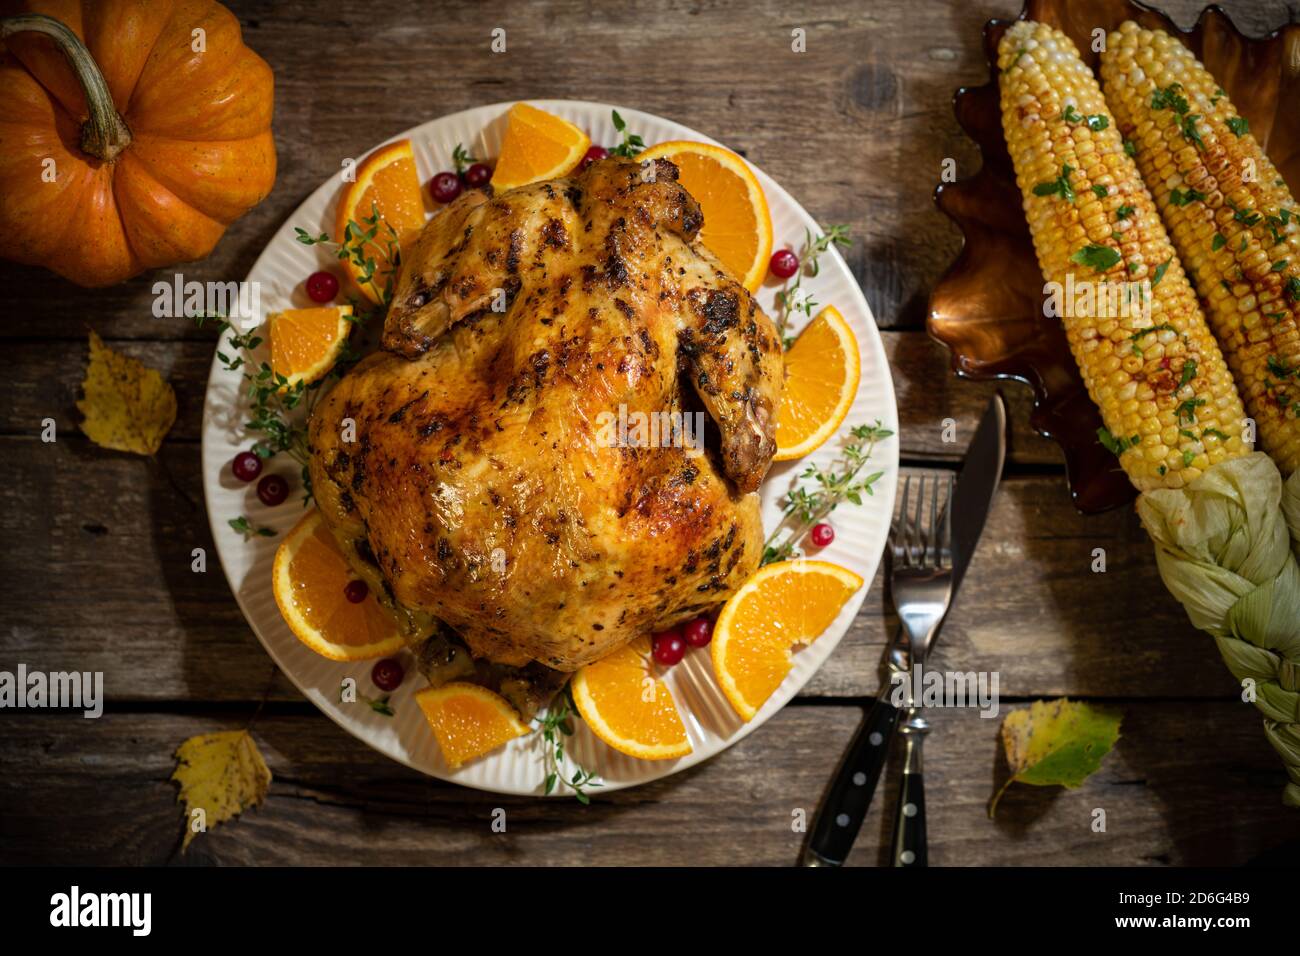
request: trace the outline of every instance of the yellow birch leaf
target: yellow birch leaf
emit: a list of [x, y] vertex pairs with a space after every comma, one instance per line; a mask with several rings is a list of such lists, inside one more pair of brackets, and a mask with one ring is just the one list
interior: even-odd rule
[[183, 853], [195, 835], [193, 810], [203, 810], [206, 829], [229, 820], [250, 807], [260, 805], [268, 792], [271, 774], [250, 733], [246, 729], [195, 736], [183, 742], [176, 751], [177, 766], [171, 779], [181, 784], [178, 799], [186, 804], [186, 831], [182, 848]]
[[116, 352], [106, 346], [95, 332], [90, 331], [90, 359], [83, 384], [84, 398], [75, 404], [84, 417], [80, 428], [94, 442], [101, 447], [151, 456], [155, 454], [176, 419], [177, 403], [173, 388], [158, 371], [149, 368], [137, 360]]

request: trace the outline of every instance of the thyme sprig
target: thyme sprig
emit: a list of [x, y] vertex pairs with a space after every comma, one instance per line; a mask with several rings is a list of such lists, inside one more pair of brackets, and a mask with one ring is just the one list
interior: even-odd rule
[[633, 158], [647, 147], [641, 135], [629, 133], [625, 121], [616, 110], [612, 110], [612, 121], [615, 128], [622, 138], [620, 143], [608, 151], [611, 155]]
[[893, 435], [893, 431], [885, 428], [878, 419], [873, 425], [858, 425], [850, 430], [850, 439], [844, 446], [841, 459], [826, 470], [814, 463], [809, 465], [799, 477], [805, 482], [795, 486], [785, 496], [783, 517], [765, 541], [761, 565], [795, 557], [799, 543], [814, 525], [822, 521], [844, 501], [861, 506], [864, 497], [874, 495], [874, 483], [884, 474], [880, 470], [859, 478], [877, 443]]
[[805, 230], [805, 242], [798, 256], [801, 267], [776, 294], [777, 317], [776, 321], [777, 331], [787, 349], [795, 339], [787, 334], [791, 318], [800, 313], [810, 319], [818, 304], [802, 287], [803, 277], [815, 278], [819, 272], [819, 257], [834, 246], [849, 247], [852, 242], [849, 226], [845, 225], [832, 225], [820, 237], [814, 237], [810, 230]]
[[[337, 258], [350, 263], [358, 269], [357, 282], [363, 287], [368, 287], [380, 303], [381, 308], [386, 308], [391, 301], [394, 281], [400, 261], [397, 233], [380, 215], [376, 204], [372, 202], [370, 216], [362, 218], [361, 223], [350, 219], [345, 227], [343, 239], [335, 242], [326, 232], [314, 235], [299, 227], [295, 227], [295, 240], [307, 246], [320, 245], [333, 247]], [[382, 288], [378, 280], [381, 261], [388, 266], [382, 272], [384, 280]]]
[[460, 177], [469, 166], [477, 162], [476, 158], [465, 149], [462, 144], [457, 143], [453, 150], [452, 158], [456, 174]]
[[603, 785], [595, 774], [577, 765], [573, 773], [566, 781], [561, 774], [565, 755], [565, 739], [573, 735], [572, 717], [577, 711], [567, 684], [562, 693], [557, 695], [550, 704], [545, 715], [535, 717], [542, 734], [547, 770], [544, 786], [544, 794], [550, 795], [562, 781], [573, 790], [577, 800], [584, 805], [590, 804], [590, 795], [586, 792], [587, 788], [597, 788]]

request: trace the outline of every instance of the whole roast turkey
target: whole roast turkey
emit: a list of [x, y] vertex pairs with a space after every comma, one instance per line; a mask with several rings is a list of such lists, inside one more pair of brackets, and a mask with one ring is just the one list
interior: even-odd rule
[[[763, 539], [756, 490], [771, 464], [782, 377], [782, 347], [771, 319], [697, 239], [703, 215], [669, 163], [609, 158], [570, 178], [529, 185], [496, 195], [469, 190], [431, 219], [403, 260], [378, 351], [362, 360], [319, 403], [310, 421], [311, 477], [321, 511], [354, 565], [419, 630], [436, 631], [433, 656], [452, 660], [463, 641], [460, 664], [568, 673], [640, 635], [670, 627], [724, 601], [758, 566]], [[706, 421], [703, 439], [666, 422]], [[625, 426], [649, 420], [666, 425], [655, 432]]]

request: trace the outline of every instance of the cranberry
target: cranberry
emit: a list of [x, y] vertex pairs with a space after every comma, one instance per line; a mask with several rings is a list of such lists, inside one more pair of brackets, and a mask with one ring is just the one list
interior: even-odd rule
[[338, 278], [330, 271], [317, 271], [309, 276], [306, 281], [305, 286], [308, 297], [315, 303], [326, 303], [332, 301], [337, 295], [339, 288]]
[[835, 535], [833, 527], [827, 523], [817, 523], [811, 530], [811, 541], [816, 547], [821, 548], [828, 546], [833, 542]]
[[395, 691], [404, 680], [404, 667], [396, 658], [388, 658], [376, 662], [372, 669], [371, 679], [375, 686], [381, 690], [387, 692]]
[[277, 506], [285, 501], [288, 495], [289, 489], [287, 481], [279, 475], [270, 474], [261, 478], [257, 486], [257, 494], [262, 503], [272, 507]]
[[482, 163], [474, 163], [467, 168], [464, 174], [464, 180], [465, 184], [472, 188], [478, 188], [487, 184], [491, 178], [492, 172], [488, 166]]
[[799, 268], [799, 260], [795, 253], [787, 249], [782, 249], [772, 254], [769, 264], [769, 271], [780, 279], [787, 279], [795, 275]]
[[344, 594], [347, 600], [352, 603], [360, 603], [368, 596], [368, 587], [365, 581], [359, 580], [352, 580], [344, 587]]
[[232, 470], [236, 478], [245, 482], [249, 482], [257, 478], [262, 469], [262, 460], [256, 453], [249, 451], [243, 451], [236, 455], [232, 463]]
[[433, 178], [430, 188], [433, 199], [440, 203], [450, 203], [460, 194], [462, 186], [459, 178], [454, 172], [441, 172]]
[[686, 649], [686, 643], [682, 636], [680, 629], [673, 629], [652, 635], [653, 656], [658, 663], [664, 666], [673, 666], [682, 660]]
[[706, 646], [711, 642], [713, 630], [713, 621], [704, 615], [688, 622], [683, 629], [683, 635], [686, 643], [693, 647], [697, 648]]
[[609, 153], [607, 149], [598, 145], [594, 145], [588, 148], [578, 166], [579, 171], [584, 170], [595, 162], [602, 160], [608, 157]]

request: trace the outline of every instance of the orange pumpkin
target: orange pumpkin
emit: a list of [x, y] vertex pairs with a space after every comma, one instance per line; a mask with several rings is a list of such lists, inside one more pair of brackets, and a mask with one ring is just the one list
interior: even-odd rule
[[230, 223], [269, 194], [275, 178], [276, 160], [271, 130], [274, 79], [268, 64], [243, 44], [238, 19], [214, 0], [43, 0], [20, 4], [5, 1], [0, 20], [0, 256], [46, 267], [83, 286], [107, 286], [149, 269], [207, 256]]

